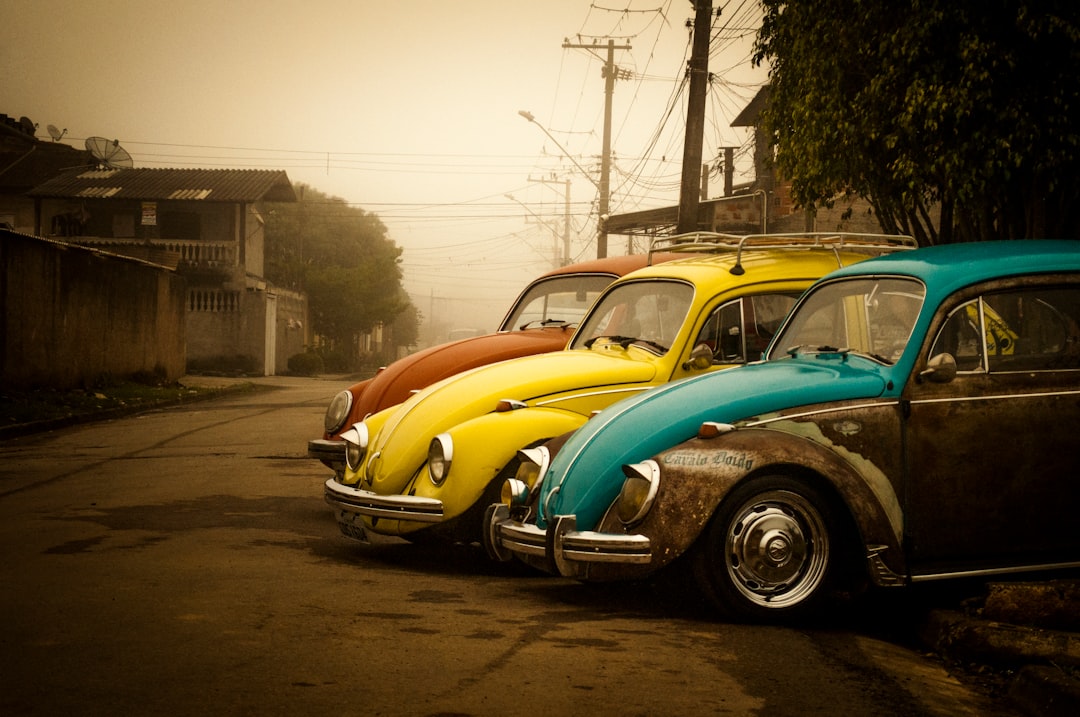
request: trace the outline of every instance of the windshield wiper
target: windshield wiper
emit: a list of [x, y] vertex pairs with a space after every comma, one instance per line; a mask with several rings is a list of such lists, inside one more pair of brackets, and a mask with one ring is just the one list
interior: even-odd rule
[[595, 342], [602, 339], [614, 344], [618, 344], [621, 348], [625, 349], [634, 343], [642, 343], [652, 347], [664, 353], [665, 353], [671, 348], [652, 340], [636, 337], [614, 335], [612, 336], [599, 336], [591, 338], [584, 342], [583, 346], [586, 348], [591, 348]]
[[846, 354], [852, 351], [850, 348], [841, 348], [828, 345], [821, 345], [814, 347], [803, 344], [791, 347], [785, 350], [787, 354], [794, 357], [801, 352], [820, 354], [823, 353], [833, 353]]
[[662, 353], [666, 353], [670, 347], [664, 345], [658, 342], [652, 340], [641, 338], [637, 338], [624, 342], [620, 342], [624, 349], [632, 343], [642, 343], [654, 348]]
[[523, 330], [535, 324], [539, 324], [542, 327], [556, 326], [565, 327], [570, 325], [570, 322], [559, 319], [547, 318], [549, 319], [538, 320], [534, 320], [527, 322], [519, 327], [519, 330]]
[[590, 348], [599, 340], [603, 339], [608, 341], [611, 343], [616, 343], [625, 348], [631, 342], [638, 340], [634, 337], [631, 337], [615, 335], [607, 336], [602, 335], [591, 338], [585, 341], [583, 345], [586, 348]]

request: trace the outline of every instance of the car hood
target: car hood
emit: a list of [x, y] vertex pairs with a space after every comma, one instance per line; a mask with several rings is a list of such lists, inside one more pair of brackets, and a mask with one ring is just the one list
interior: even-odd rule
[[457, 373], [495, 362], [565, 349], [574, 329], [553, 327], [503, 332], [468, 338], [431, 347], [397, 360], [378, 373], [358, 398], [354, 415], [362, 417], [404, 402], [414, 392]]
[[420, 391], [405, 402], [392, 414], [375, 437], [370, 448], [373, 463], [368, 464], [364, 480], [379, 493], [401, 492], [427, 458], [428, 445], [433, 437], [471, 419], [490, 413], [503, 398], [524, 401], [530, 404], [568, 392], [588, 391], [629, 384], [646, 384], [654, 380], [657, 371], [653, 361], [643, 360], [642, 349], [603, 346], [588, 350], [566, 350], [487, 365], [454, 376]]
[[623, 482], [622, 466], [644, 460], [695, 436], [701, 423], [709, 421], [729, 423], [796, 406], [880, 396], [888, 383], [882, 366], [859, 357], [842, 358], [839, 354], [822, 354], [776, 360], [709, 374], [664, 385], [617, 403], [593, 417], [567, 441], [554, 458], [541, 488], [539, 525], [544, 528], [550, 516], [575, 514], [579, 529], [592, 530], [617, 496]]

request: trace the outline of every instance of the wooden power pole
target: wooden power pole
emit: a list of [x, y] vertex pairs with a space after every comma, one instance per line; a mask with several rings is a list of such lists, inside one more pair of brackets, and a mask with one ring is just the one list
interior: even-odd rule
[[[630, 77], [628, 72], [620, 71], [614, 62], [614, 49], [630, 50], [632, 45], [627, 44], [616, 47], [614, 40], [609, 39], [606, 46], [607, 52], [602, 74], [605, 81], [605, 104], [602, 153], [601, 160], [601, 174], [599, 184], [598, 226], [597, 245], [597, 258], [606, 257], [608, 234], [604, 225], [608, 217], [610, 201], [611, 132], [612, 116], [612, 102], [615, 79]], [[570, 48], [596, 50], [596, 45], [574, 44], [564, 41], [562, 46], [565, 50]]]
[[689, 80], [689, 96], [687, 110], [687, 119], [680, 189], [677, 233], [692, 232], [698, 230], [699, 199], [700, 193], [698, 172], [702, 163], [702, 150], [704, 130], [704, 116], [708, 87], [708, 64], [712, 10], [711, 0], [694, 0], [695, 12], [691, 57], [688, 64]]

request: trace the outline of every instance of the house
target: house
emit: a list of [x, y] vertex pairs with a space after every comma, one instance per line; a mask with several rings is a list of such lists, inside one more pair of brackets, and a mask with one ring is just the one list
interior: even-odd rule
[[36, 126], [30, 119], [23, 117], [17, 120], [5, 114], [0, 114], [0, 227], [27, 234], [32, 233], [34, 220], [32, 201], [25, 194], [43, 181], [71, 168], [89, 166], [94, 162], [89, 151], [77, 149], [65, 143], [40, 141], [36, 137]]
[[119, 167], [100, 162], [67, 170], [25, 192], [34, 205], [32, 234], [139, 259], [174, 268], [187, 282], [186, 350], [188, 366], [200, 369], [241, 369], [271, 375], [286, 369], [289, 356], [301, 352], [310, 341], [306, 299], [303, 294], [275, 287], [264, 276], [264, 223], [256, 206], [261, 203], [297, 201], [285, 171], [221, 169], [151, 169]]

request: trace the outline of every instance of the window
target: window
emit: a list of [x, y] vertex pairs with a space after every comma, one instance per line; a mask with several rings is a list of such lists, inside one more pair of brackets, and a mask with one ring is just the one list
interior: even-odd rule
[[907, 278], [855, 278], [834, 281], [821, 285], [799, 305], [773, 349], [771, 358], [779, 358], [792, 351], [846, 350], [862, 354], [882, 363], [892, 365], [903, 354], [923, 304], [925, 289], [921, 283]]
[[1069, 288], [1051, 288], [1034, 287], [988, 294], [968, 302], [953, 310], [935, 339], [930, 356], [948, 352], [953, 355], [961, 372], [998, 372], [1073, 369], [1080, 368], [1080, 290]]
[[504, 322], [501, 330], [513, 330], [539, 326], [546, 321], [556, 322], [563, 321], [569, 324], [577, 324], [594, 301], [613, 280], [610, 275], [587, 274], [583, 275], [560, 275], [535, 284], [522, 296]]
[[571, 348], [587, 348], [600, 337], [619, 341], [637, 339], [652, 343], [655, 349], [665, 352], [671, 347], [686, 318], [695, 289], [687, 283], [664, 280], [642, 280], [623, 283], [615, 286], [599, 300], [574, 336]]
[[796, 296], [785, 294], [764, 294], [734, 300], [721, 305], [709, 316], [693, 345], [706, 344], [714, 352], [713, 364], [743, 363], [760, 359], [780, 324], [796, 301]]

